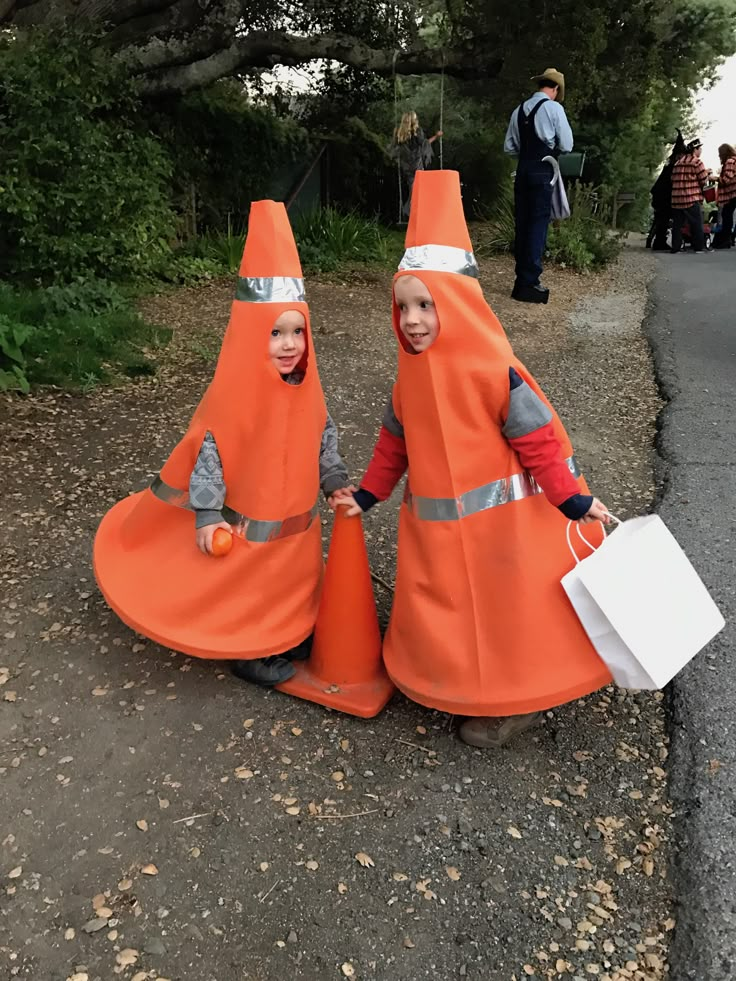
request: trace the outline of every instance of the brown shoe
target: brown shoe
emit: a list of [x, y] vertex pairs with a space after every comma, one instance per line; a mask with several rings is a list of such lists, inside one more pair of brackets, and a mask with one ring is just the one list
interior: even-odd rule
[[459, 728], [460, 739], [467, 744], [479, 748], [497, 749], [503, 747], [515, 736], [542, 723], [543, 717], [542, 711], [528, 714], [503, 717], [476, 717], [465, 720]]

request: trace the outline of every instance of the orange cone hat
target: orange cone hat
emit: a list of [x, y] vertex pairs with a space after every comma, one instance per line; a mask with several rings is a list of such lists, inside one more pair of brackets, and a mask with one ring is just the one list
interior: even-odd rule
[[[422, 704], [459, 715], [502, 716], [545, 709], [593, 691], [611, 680], [608, 672], [591, 645], [559, 583], [572, 564], [565, 540], [566, 518], [544, 498], [503, 433], [510, 400], [509, 371], [512, 367], [545, 403], [539, 386], [514, 354], [501, 325], [483, 298], [463, 211], [458, 173], [449, 171], [417, 172], [404, 254], [395, 280], [412, 275], [431, 295], [439, 325], [436, 341], [419, 355], [411, 351], [400, 330], [400, 314], [394, 302], [393, 321], [399, 345], [399, 370], [393, 398], [394, 411], [404, 427], [409, 466], [406, 498], [400, 513], [397, 580], [392, 615], [383, 650], [387, 673], [405, 694]], [[551, 406], [553, 427], [571, 471], [577, 474], [569, 438]], [[588, 492], [581, 477], [579, 491]]]
[[296, 663], [297, 674], [279, 687], [281, 691], [366, 719], [377, 715], [392, 695], [394, 688], [386, 673], [381, 660], [381, 639], [361, 519], [345, 517], [343, 508], [337, 508], [311, 655], [308, 661]]
[[[322, 572], [321, 536], [316, 503], [319, 491], [319, 450], [327, 414], [313, 348], [300, 264], [284, 204], [263, 201], [253, 203], [236, 296], [213, 379], [183, 436], [149, 489], [120, 501], [103, 519], [95, 539], [94, 564], [98, 583], [110, 607], [135, 630], [172, 649], [207, 658], [247, 659], [279, 653], [299, 644], [312, 632], [316, 618]], [[226, 492], [223, 514], [237, 535], [230, 553], [221, 559], [205, 556], [196, 549], [194, 517], [189, 502], [189, 481], [206, 434], [213, 436], [221, 461]], [[306, 350], [299, 368], [303, 375], [300, 385], [287, 384], [271, 361], [268, 346], [273, 323], [284, 311], [299, 311], [305, 320]]]

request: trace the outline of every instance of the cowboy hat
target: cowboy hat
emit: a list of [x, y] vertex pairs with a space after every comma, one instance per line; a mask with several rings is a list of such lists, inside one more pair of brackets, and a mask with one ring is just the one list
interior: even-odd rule
[[564, 74], [553, 68], [549, 68], [539, 75], [533, 76], [531, 80], [537, 83], [547, 81], [559, 87], [559, 102], [564, 101], [565, 91], [565, 78]]

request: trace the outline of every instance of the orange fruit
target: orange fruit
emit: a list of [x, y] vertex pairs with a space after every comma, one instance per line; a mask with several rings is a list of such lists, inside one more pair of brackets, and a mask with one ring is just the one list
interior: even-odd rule
[[232, 547], [233, 540], [230, 532], [222, 528], [217, 528], [214, 533], [212, 540], [212, 552], [213, 556], [220, 557], [228, 554]]

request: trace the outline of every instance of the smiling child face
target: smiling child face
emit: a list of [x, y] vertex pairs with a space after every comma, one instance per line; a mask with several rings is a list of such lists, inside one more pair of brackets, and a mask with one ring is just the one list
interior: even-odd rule
[[269, 340], [269, 357], [281, 376], [289, 375], [294, 371], [301, 360], [306, 348], [306, 325], [304, 316], [298, 311], [292, 310], [281, 314], [274, 323]]
[[427, 350], [436, 339], [439, 331], [439, 322], [433, 299], [427, 287], [415, 276], [401, 276], [394, 285], [394, 298], [399, 311], [399, 326], [402, 334], [415, 354]]

